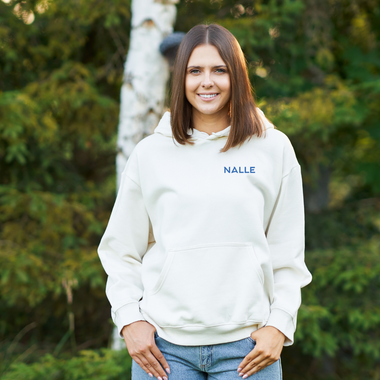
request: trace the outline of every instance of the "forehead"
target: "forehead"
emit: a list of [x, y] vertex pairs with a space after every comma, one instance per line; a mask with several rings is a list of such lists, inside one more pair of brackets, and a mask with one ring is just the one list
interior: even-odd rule
[[200, 66], [204, 67], [209, 66], [225, 65], [225, 63], [222, 59], [216, 47], [212, 45], [199, 45], [193, 50], [188, 62], [188, 66]]

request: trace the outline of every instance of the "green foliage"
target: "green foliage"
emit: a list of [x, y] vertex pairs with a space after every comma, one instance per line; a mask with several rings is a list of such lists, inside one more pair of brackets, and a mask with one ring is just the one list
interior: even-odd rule
[[[378, 254], [380, 247], [380, 200], [374, 198], [349, 203], [338, 209], [331, 209], [319, 214], [309, 214], [306, 221], [308, 238], [307, 263], [313, 275], [313, 282], [303, 290], [303, 304], [300, 308], [296, 336], [296, 346], [284, 351], [285, 358], [293, 362], [294, 367], [307, 369], [316, 365], [323, 367], [327, 360], [334, 376], [347, 379], [374, 378], [380, 375], [380, 363], [379, 325], [380, 259]], [[322, 372], [318, 378], [315, 374], [299, 378], [314, 379], [323, 379], [328, 376]], [[295, 363], [293, 358], [302, 352], [304, 363]], [[293, 378], [298, 379], [296, 372]]]
[[305, 305], [300, 309], [301, 324], [297, 336], [302, 340], [304, 352], [318, 356], [324, 353], [331, 355], [336, 354], [338, 348], [352, 350], [354, 356], [364, 355], [375, 360], [380, 358], [380, 331], [378, 327], [380, 323], [380, 304], [376, 300], [380, 286], [380, 259], [378, 254], [380, 247], [380, 238], [373, 238], [367, 244], [337, 249], [329, 249], [314, 251], [309, 256], [309, 265], [313, 269], [314, 279], [313, 283], [305, 293], [304, 301]]
[[[93, 232], [100, 234], [103, 226], [95, 217], [91, 209], [73, 196], [55, 195], [48, 192], [36, 191], [22, 192], [4, 187], [0, 193], [0, 202], [3, 211], [0, 220], [5, 221], [2, 233], [2, 248], [0, 256], [0, 265], [2, 269], [2, 276], [0, 282], [5, 303], [11, 306], [25, 303], [33, 307], [39, 304], [50, 292], [55, 295], [61, 294], [64, 290], [61, 283], [63, 279], [71, 280], [75, 278], [79, 287], [87, 282], [94, 288], [103, 286], [103, 274], [99, 268], [97, 253], [89, 246], [89, 240]], [[87, 194], [94, 202], [102, 196], [96, 191], [88, 191]]]
[[22, 363], [14, 363], [6, 374], [2, 376], [2, 380], [38, 380], [42, 379], [63, 380], [117, 380], [121, 379], [126, 380], [131, 380], [130, 374], [131, 360], [126, 350], [120, 351], [114, 351], [104, 348], [99, 350], [86, 350], [80, 351], [79, 356], [68, 359], [58, 359], [49, 354], [42, 357], [39, 361], [29, 365]]
[[[104, 292], [105, 274], [97, 256], [96, 249], [108, 219], [115, 193], [115, 181], [116, 127], [118, 123], [119, 92], [128, 40], [128, 30], [130, 19], [130, 5], [128, 1], [99, 2], [95, 1], [46, 1], [0, 2], [0, 247], [0, 307], [2, 311], [0, 326], [0, 339], [5, 347], [11, 338], [34, 320], [37, 325], [20, 340], [20, 348], [35, 341], [44, 341], [47, 351], [52, 350], [69, 336], [65, 348], [71, 341], [71, 348], [90, 345], [99, 347], [108, 344], [111, 328], [109, 306]], [[73, 314], [75, 323], [74, 331], [68, 335], [71, 328]], [[32, 13], [35, 18], [31, 25], [29, 17]]]

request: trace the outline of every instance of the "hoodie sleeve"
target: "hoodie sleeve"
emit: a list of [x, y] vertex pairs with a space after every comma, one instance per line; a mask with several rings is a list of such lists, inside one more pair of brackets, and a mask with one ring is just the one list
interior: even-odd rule
[[283, 175], [279, 192], [271, 216], [266, 233], [271, 254], [274, 279], [274, 295], [269, 319], [266, 325], [275, 327], [286, 336], [284, 346], [293, 345], [298, 310], [301, 303], [301, 288], [305, 286], [311, 282], [312, 277], [305, 264], [304, 257], [305, 234], [304, 229], [304, 208], [301, 170], [289, 141], [287, 152], [288, 158], [285, 162], [285, 167], [292, 165], [291, 169]]
[[121, 331], [124, 326], [140, 320], [145, 320], [139, 309], [139, 301], [143, 296], [143, 288], [141, 276], [142, 259], [149, 247], [149, 237], [152, 236], [151, 225], [144, 203], [140, 186], [138, 182], [137, 169], [137, 158], [133, 151], [122, 174], [116, 199], [107, 227], [98, 247], [98, 254], [105, 271], [108, 276], [106, 286], [106, 294], [111, 306], [111, 316], [118, 329], [119, 334], [122, 339]]

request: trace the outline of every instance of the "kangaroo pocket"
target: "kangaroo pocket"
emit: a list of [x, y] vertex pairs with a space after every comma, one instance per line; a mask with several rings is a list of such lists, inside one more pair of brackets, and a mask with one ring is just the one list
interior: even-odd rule
[[194, 325], [212, 326], [216, 325], [233, 323], [262, 322], [267, 315], [268, 302], [265, 298], [263, 286], [264, 282], [264, 276], [251, 243], [220, 243], [188, 247], [183, 249], [169, 250], [163, 268], [153, 289], [147, 291], [144, 297], [145, 310], [157, 324], [163, 327], [170, 327]]

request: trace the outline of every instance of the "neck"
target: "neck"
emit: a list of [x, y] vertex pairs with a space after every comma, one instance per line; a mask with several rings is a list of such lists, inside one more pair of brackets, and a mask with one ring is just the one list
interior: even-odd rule
[[226, 128], [230, 125], [230, 119], [228, 115], [228, 109], [223, 109], [213, 114], [204, 114], [193, 108], [192, 120], [194, 121], [192, 127], [200, 131], [208, 133], [211, 136], [212, 132], [216, 133]]

